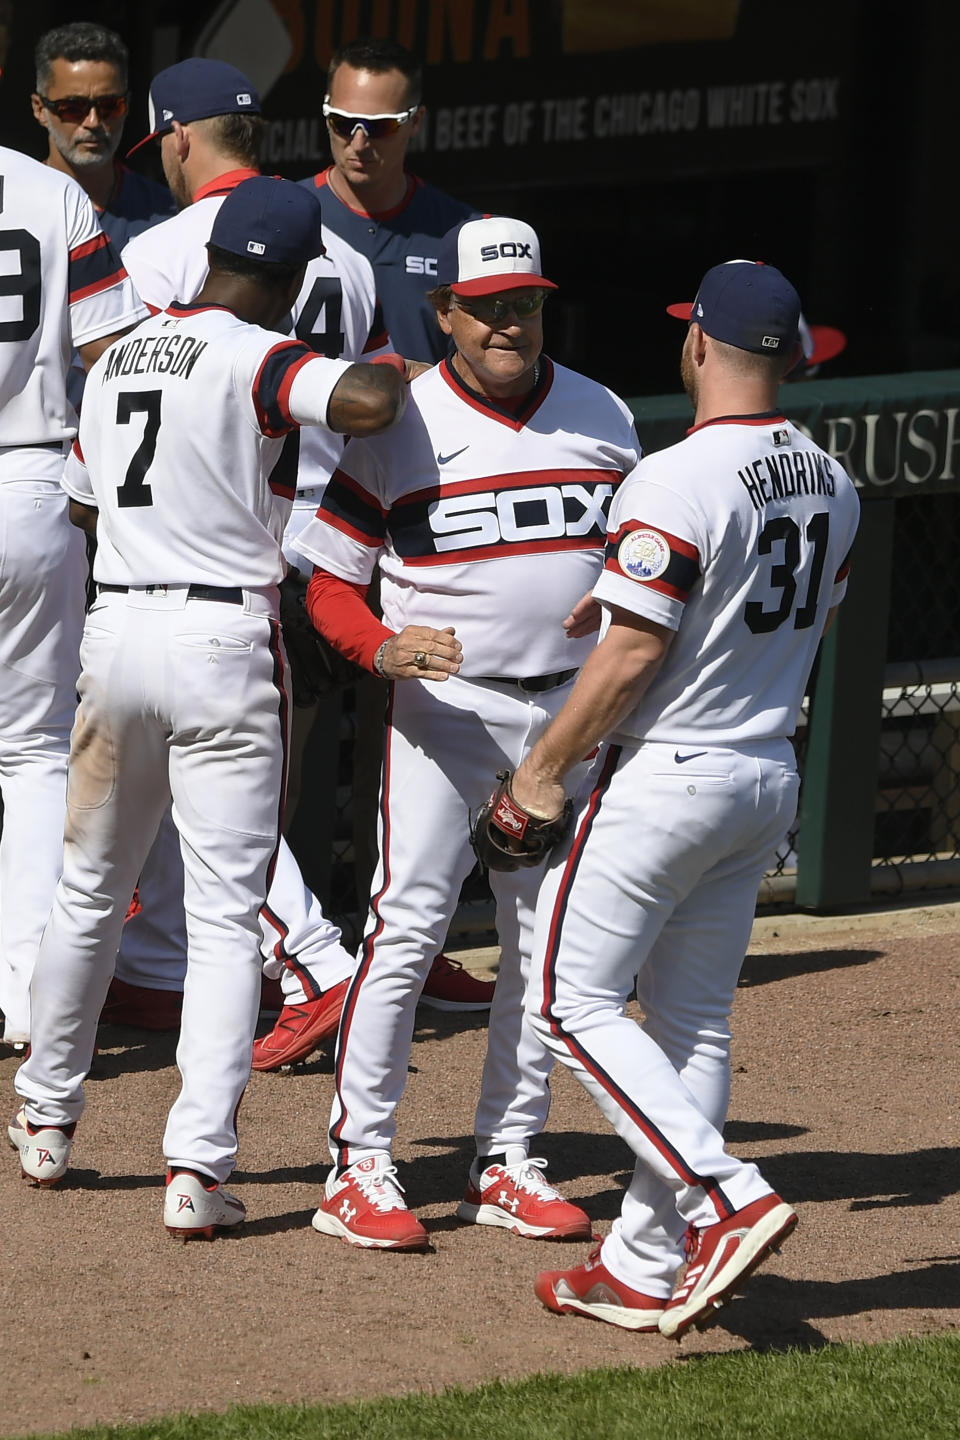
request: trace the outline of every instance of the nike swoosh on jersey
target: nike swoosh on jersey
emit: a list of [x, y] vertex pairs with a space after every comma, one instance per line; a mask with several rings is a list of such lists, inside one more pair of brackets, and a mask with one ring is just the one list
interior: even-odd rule
[[448, 455], [442, 455], [439, 451], [437, 454], [437, 460], [438, 464], [443, 465], [451, 461], [464, 452], [470, 445], [463, 447], [459, 450]]
[[709, 752], [705, 750], [697, 752], [691, 752], [685, 755], [681, 755], [677, 750], [674, 757], [675, 763], [682, 764], [690, 760], [704, 756]]

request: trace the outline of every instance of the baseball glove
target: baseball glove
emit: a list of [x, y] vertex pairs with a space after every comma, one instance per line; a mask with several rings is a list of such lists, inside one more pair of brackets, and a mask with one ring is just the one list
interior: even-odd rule
[[570, 828], [573, 807], [571, 799], [567, 800], [560, 815], [549, 821], [533, 815], [515, 800], [510, 789], [511, 772], [504, 770], [497, 773], [498, 784], [489, 800], [480, 807], [471, 825], [471, 843], [480, 863], [490, 870], [508, 871], [540, 865], [555, 846], [565, 838]]
[[294, 705], [300, 706], [313, 705], [321, 696], [348, 687], [366, 672], [341, 654], [314, 628], [306, 609], [307, 577], [292, 565], [280, 586], [280, 618], [290, 670]]

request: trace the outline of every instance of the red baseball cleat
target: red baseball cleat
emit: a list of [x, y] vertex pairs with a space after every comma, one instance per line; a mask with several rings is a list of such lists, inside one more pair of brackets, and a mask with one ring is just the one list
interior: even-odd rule
[[155, 1031], [179, 1030], [182, 1006], [182, 991], [149, 988], [128, 983], [115, 976], [111, 981], [99, 1020], [101, 1024], [125, 1025]]
[[600, 1257], [602, 1247], [598, 1245], [583, 1264], [568, 1271], [545, 1271], [538, 1274], [534, 1287], [537, 1296], [546, 1308], [560, 1314], [577, 1313], [635, 1331], [656, 1332], [666, 1304], [665, 1297], [653, 1297], [633, 1289], [617, 1279], [606, 1269]]
[[489, 1009], [492, 1003], [495, 981], [483, 981], [470, 974], [461, 963], [441, 953], [436, 956], [420, 996], [420, 1003], [439, 1010], [468, 1012]]
[[321, 994], [319, 998], [295, 1004], [285, 1005], [272, 1029], [253, 1045], [252, 1069], [256, 1071], [273, 1071], [307, 1057], [325, 1040], [336, 1033], [349, 986], [349, 980], [344, 980]]
[[376, 1154], [364, 1158], [351, 1166], [338, 1177], [334, 1168], [326, 1181], [324, 1198], [312, 1221], [313, 1228], [322, 1233], [330, 1234], [358, 1247], [400, 1250], [424, 1250], [430, 1247], [428, 1233], [406, 1205], [389, 1154]]
[[748, 1277], [796, 1226], [798, 1215], [777, 1195], [772, 1193], [736, 1211], [727, 1219], [699, 1229], [691, 1226], [687, 1236], [687, 1267], [683, 1280], [666, 1306], [659, 1328], [663, 1335], [679, 1339], [693, 1326], [702, 1329], [712, 1322], [738, 1282]]
[[523, 1238], [592, 1239], [591, 1222], [585, 1212], [564, 1198], [542, 1175], [546, 1160], [529, 1158], [521, 1146], [507, 1148], [504, 1164], [490, 1164], [480, 1175], [472, 1166], [466, 1195], [456, 1211], [460, 1219], [474, 1223], [506, 1228]]

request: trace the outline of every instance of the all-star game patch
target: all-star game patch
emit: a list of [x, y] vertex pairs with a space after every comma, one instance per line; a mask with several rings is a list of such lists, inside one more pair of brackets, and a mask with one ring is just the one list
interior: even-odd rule
[[638, 529], [628, 533], [621, 542], [618, 551], [618, 562], [622, 570], [638, 581], [643, 582], [654, 580], [663, 575], [669, 565], [671, 554], [670, 548], [663, 535], [653, 529]]

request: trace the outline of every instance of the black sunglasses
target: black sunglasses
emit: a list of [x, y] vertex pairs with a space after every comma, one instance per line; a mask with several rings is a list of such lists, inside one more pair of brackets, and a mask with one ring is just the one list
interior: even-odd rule
[[530, 318], [541, 311], [546, 297], [546, 292], [538, 289], [528, 293], [505, 296], [471, 297], [467, 304], [457, 295], [453, 296], [455, 307], [463, 310], [486, 325], [493, 325], [501, 323], [513, 312], [520, 319]]
[[59, 120], [78, 125], [94, 108], [101, 120], [108, 120], [127, 114], [128, 104], [128, 94], [109, 94], [95, 97], [71, 96], [58, 99], [51, 99], [40, 94], [38, 97], [46, 108], [56, 115]]

